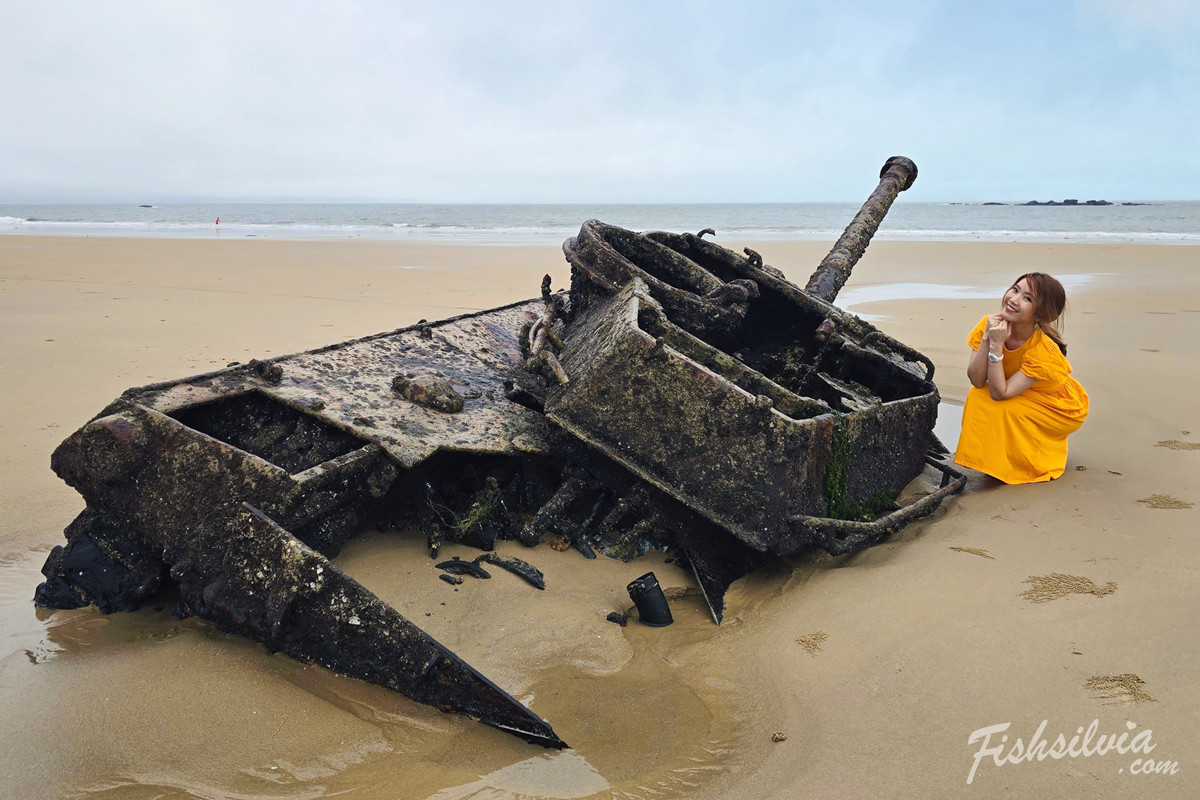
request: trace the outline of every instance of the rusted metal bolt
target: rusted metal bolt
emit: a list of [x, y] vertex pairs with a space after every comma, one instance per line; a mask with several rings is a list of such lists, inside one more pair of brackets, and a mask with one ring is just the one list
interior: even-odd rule
[[456, 413], [462, 410], [464, 404], [462, 396], [456, 391], [449, 381], [444, 378], [429, 374], [409, 374], [395, 377], [392, 384], [393, 391], [416, 405], [447, 413]]
[[774, 402], [770, 397], [760, 394], [755, 397], [753, 402], [755, 410], [764, 413], [770, 412], [774, 407]]
[[147, 436], [138, 423], [121, 416], [116, 415], [93, 421], [80, 432], [78, 459], [90, 473], [105, 481], [112, 481], [127, 475], [143, 462], [146, 456]]
[[268, 361], [253, 359], [247, 365], [256, 375], [269, 384], [277, 384], [281, 382], [283, 375], [283, 370], [278, 364]]

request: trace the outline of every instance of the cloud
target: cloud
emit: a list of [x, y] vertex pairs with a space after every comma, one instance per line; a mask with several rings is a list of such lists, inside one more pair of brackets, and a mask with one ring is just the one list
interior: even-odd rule
[[791, 3], [504, 3], [156, 3], [131, 1], [117, 5], [12, 3], [0, 34], [0, 69], [8, 78], [0, 138], [0, 199], [353, 199], [390, 201], [649, 202], [861, 199], [860, 173], [869, 177], [889, 155], [909, 155], [922, 167], [915, 193], [927, 199], [971, 199], [1036, 186], [1144, 197], [1185, 191], [1196, 124], [1196, 70], [1147, 40], [1122, 49], [1112, 29], [1128, 7], [1094, 0], [1075, 9], [1023, 0], [1008, 4], [921, 2]]
[[1162, 36], [1173, 36], [1190, 32], [1200, 29], [1200, 6], [1192, 0], [1076, 0], [1081, 12], [1086, 16], [1092, 16], [1106, 21], [1115, 29], [1127, 29], [1131, 27], [1140, 31]]
[[1094, 29], [1103, 28], [1110, 32], [1123, 47], [1130, 48], [1146, 45], [1160, 49], [1178, 63], [1196, 65], [1198, 52], [1197, 37], [1200, 32], [1200, 5], [1193, 0], [1076, 0], [1079, 15], [1084, 25]]

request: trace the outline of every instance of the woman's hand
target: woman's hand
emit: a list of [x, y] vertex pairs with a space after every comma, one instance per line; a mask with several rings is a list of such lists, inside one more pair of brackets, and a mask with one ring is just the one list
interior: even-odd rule
[[986, 331], [985, 335], [990, 345], [990, 349], [994, 352], [1002, 352], [1003, 344], [1010, 334], [1009, 322], [1000, 314], [994, 314], [987, 317]]

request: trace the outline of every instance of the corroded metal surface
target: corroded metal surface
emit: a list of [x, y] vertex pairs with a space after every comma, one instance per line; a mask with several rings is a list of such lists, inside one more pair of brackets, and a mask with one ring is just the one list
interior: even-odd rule
[[[682, 330], [668, 330], [669, 320], [640, 282], [634, 280], [602, 307], [574, 321], [561, 359], [571, 382], [548, 389], [545, 406], [549, 418], [758, 550], [790, 554], [812, 543], [794, 533], [789, 519], [797, 514], [831, 517], [830, 499], [840, 499], [847, 506], [860, 505], [878, 492], [898, 493], [922, 468], [939, 398], [932, 384], [847, 341], [828, 342], [799, 394], [779, 385], [736, 358], [720, 356]], [[831, 498], [833, 473], [845, 463], [841, 498]], [[896, 394], [885, 400], [873, 392], [886, 384]], [[834, 376], [838, 374], [872, 381], [873, 387]]]
[[[448, 540], [490, 551], [498, 538], [632, 561], [652, 549], [669, 551], [691, 568], [718, 624], [729, 585], [771, 557], [817, 546], [837, 554], [862, 549], [932, 509], [962, 483], [929, 454], [937, 400], [930, 360], [830, 303], [897, 194], [913, 181], [916, 166], [899, 157], [886, 163], [879, 186], [803, 292], [754, 252], [735, 253], [696, 234], [637, 233], [591, 220], [563, 247], [572, 266], [571, 293], [553, 292], [546, 277], [542, 298], [125, 392], [56, 450], [51, 465], [88, 503], [45, 563], [35, 602], [58, 609], [95, 604], [103, 613], [134, 610], [169, 584], [179, 591], [178, 617], [192, 615], [290, 654], [548, 746], [565, 746], [544, 721], [330, 563], [349, 538], [368, 528], [414, 529], [427, 538], [431, 557]], [[443, 581], [486, 577], [485, 562], [514, 572], [540, 590], [546, 577], [523, 560], [487, 553], [472, 561], [441, 561]], [[894, 496], [928, 464], [945, 474], [941, 488], [902, 508], [893, 507]]]
[[[545, 746], [564, 746], [549, 725], [328, 561], [348, 539], [403, 503], [414, 491], [406, 468], [442, 449], [502, 456], [548, 448], [555, 435], [541, 416], [504, 399], [504, 372], [517, 356], [516, 329], [538, 309], [524, 304], [497, 310], [161, 385], [131, 390], [57, 448], [51, 466], [88, 501], [88, 508], [67, 531], [68, 544], [50, 555], [36, 601], [55, 608], [95, 604], [103, 611], [133, 610], [168, 581], [179, 590], [178, 616], [196, 616], [301, 659], [402, 692], [413, 699], [463, 714]], [[448, 383], [461, 399], [461, 413], [451, 414], [396, 396], [391, 385], [396, 374], [432, 375]]]
[[[504, 396], [506, 375], [520, 357], [517, 334], [521, 327], [541, 315], [541, 302], [529, 301], [493, 310], [415, 326], [307, 352], [280, 357], [266, 362], [278, 371], [274, 381], [249, 365], [175, 382], [128, 390], [121, 398], [168, 414], [253, 390], [362, 439], [376, 442], [401, 466], [410, 467], [442, 449], [494, 453], [513, 453], [524, 450], [548, 451], [554, 445], [541, 434], [549, 429], [536, 414], [511, 404]], [[397, 403], [396, 379], [413, 377], [440, 378], [457, 392], [462, 403], [462, 412], [452, 414], [415, 402]]]
[[830, 303], [897, 194], [911, 184], [917, 169], [908, 159], [893, 158], [885, 165], [877, 188], [809, 282], [818, 292], [801, 291], [752, 251], [740, 255], [692, 234], [636, 233], [591, 220], [563, 248], [572, 265], [571, 316], [562, 323], [560, 361], [567, 380], [546, 381], [543, 400], [547, 417], [756, 550], [786, 555], [816, 544], [836, 553], [862, 548], [895, 529], [898, 518], [885, 519], [898, 492], [924, 469], [939, 401], [928, 359]]
[[903, 157], [891, 157], [881, 169], [879, 184], [808, 281], [805, 290], [810, 296], [832, 302], [847, 280], [854, 266], [862, 256], [872, 238], [897, 195], [911, 187], [917, 176], [917, 166], [910, 160]]
[[[432, 543], [487, 541], [482, 531], [535, 544], [546, 536], [566, 536], [581, 553], [628, 559], [677, 545], [677, 536], [699, 543], [720, 532], [559, 431], [541, 414], [508, 399], [510, 371], [519, 364], [519, 331], [541, 315], [542, 301], [530, 302], [175, 381], [129, 390], [57, 448], [51, 465], [89, 504], [42, 567], [46, 578], [34, 598], [42, 606], [66, 608], [95, 604], [102, 612], [133, 611], [170, 583], [180, 592], [179, 616], [194, 615], [301, 659], [400, 691], [413, 699], [466, 715], [543, 745], [562, 746], [549, 726], [330, 563], [347, 539], [366, 528], [393, 525], [424, 530]], [[462, 404], [457, 412], [395, 391], [396, 378], [448, 384]], [[515, 559], [496, 561], [536, 584], [537, 572]], [[714, 598], [714, 614], [719, 621], [724, 601]]]

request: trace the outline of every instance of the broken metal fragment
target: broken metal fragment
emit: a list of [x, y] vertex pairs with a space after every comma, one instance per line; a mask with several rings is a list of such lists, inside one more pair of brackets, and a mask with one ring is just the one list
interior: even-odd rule
[[456, 413], [461, 411], [464, 403], [463, 398], [445, 378], [436, 375], [417, 373], [396, 376], [391, 386], [395, 392], [411, 402], [424, 407], [448, 413]]
[[572, 504], [587, 487], [586, 478], [574, 471], [567, 478], [527, 524], [523, 526], [518, 535], [518, 539], [527, 546], [535, 546], [540, 540], [545, 529]]
[[473, 563], [477, 564], [482, 561], [496, 565], [517, 575], [525, 580], [539, 590], [545, 590], [545, 582], [543, 573], [535, 567], [527, 562], [515, 557], [502, 556], [498, 554], [489, 552], [477, 557]]
[[675, 538], [696, 579], [714, 620], [718, 625], [722, 623], [725, 609], [725, 593], [734, 582], [754, 571], [766, 560], [765, 556], [710, 524], [695, 524]]
[[436, 567], [452, 574], [459, 575], [469, 575], [476, 578], [485, 579], [490, 579], [491, 575], [476, 562], [472, 561], [464, 561], [455, 556], [452, 560], [439, 563]]
[[279, 365], [271, 361], [252, 359], [247, 365], [251, 369], [268, 384], [276, 384], [280, 383], [283, 377], [283, 370]]
[[458, 585], [462, 584], [464, 579], [460, 576], [447, 573], [441, 573], [438, 577], [445, 582], [454, 585]]
[[663, 627], [671, 625], [674, 621], [670, 611], [669, 606], [660, 586], [653, 572], [645, 574], [628, 584], [627, 589], [630, 597], [634, 602], [637, 608], [641, 624], [654, 627]]

